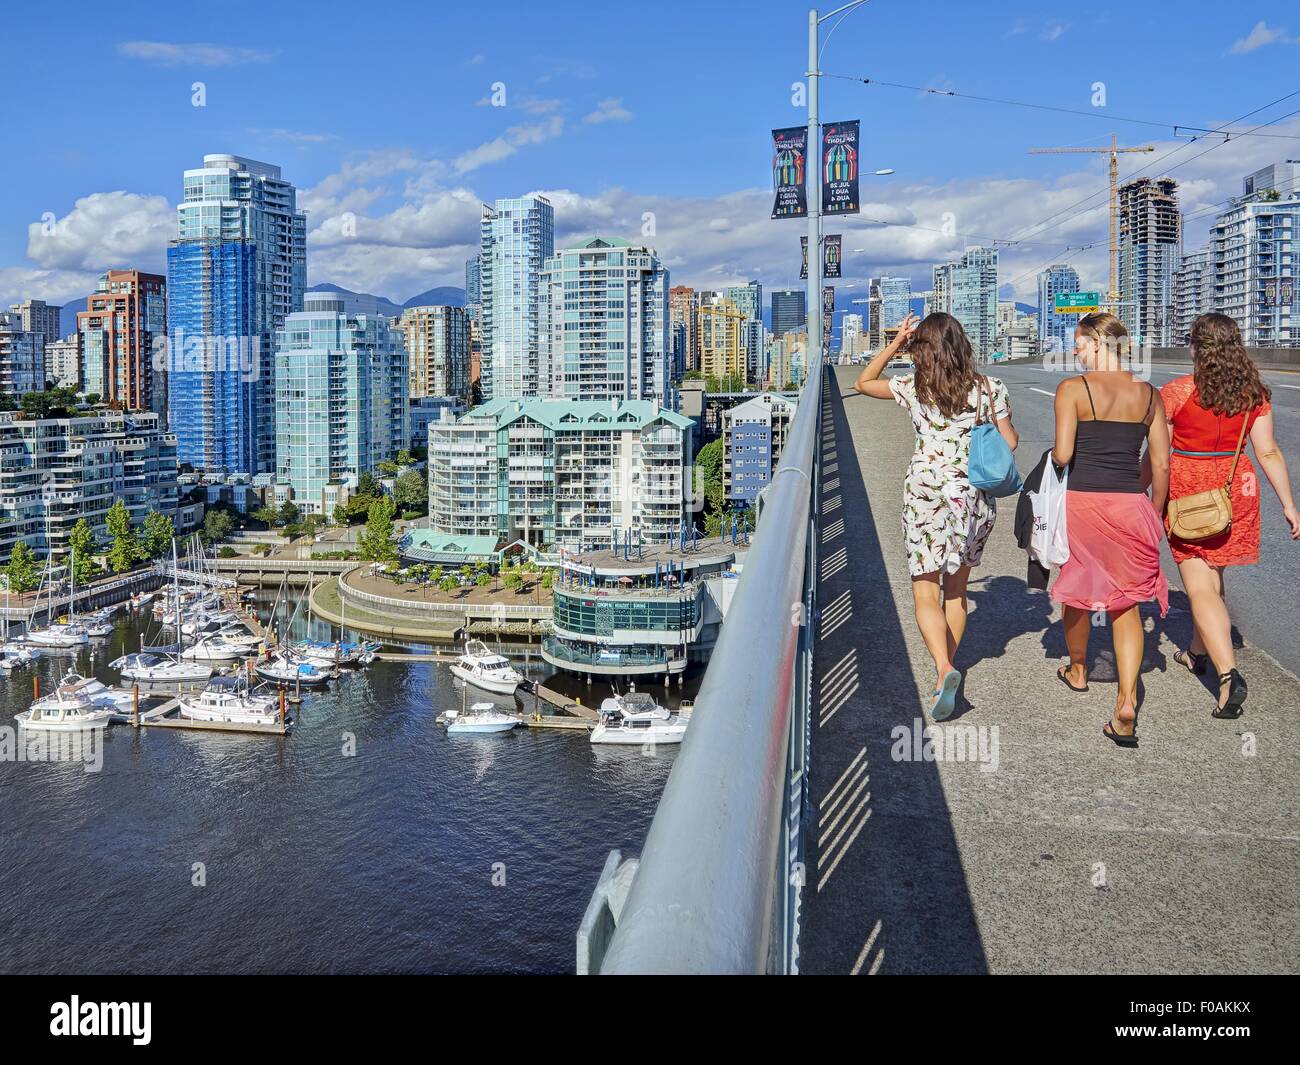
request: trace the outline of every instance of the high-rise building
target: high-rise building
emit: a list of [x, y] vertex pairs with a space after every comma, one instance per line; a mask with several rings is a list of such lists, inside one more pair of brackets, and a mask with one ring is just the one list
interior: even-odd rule
[[286, 317], [302, 308], [306, 271], [306, 216], [296, 208], [296, 187], [282, 179], [279, 167], [235, 155], [205, 155], [202, 167], [184, 172], [184, 199], [178, 207], [178, 237], [168, 248], [168, 420], [177, 437], [179, 460], [211, 472], [268, 473], [275, 468], [273, 342]]
[[967, 249], [958, 260], [935, 267], [933, 272], [934, 284], [933, 310], [948, 312], [960, 322], [968, 336], [977, 360], [986, 361], [993, 355], [996, 341], [998, 252], [993, 248], [973, 247]]
[[540, 293], [540, 277], [543, 264], [554, 252], [554, 214], [552, 204], [543, 197], [532, 195], [519, 198], [498, 199], [493, 207], [485, 207], [480, 224], [480, 290], [483, 309], [480, 365], [481, 389], [484, 399], [534, 397], [546, 390], [538, 352], [538, 308]]
[[773, 335], [779, 338], [788, 333], [796, 333], [807, 330], [806, 292], [802, 289], [772, 291], [771, 297], [771, 330]]
[[762, 284], [756, 280], [751, 280], [746, 285], [727, 287], [724, 291], [723, 295], [734, 303], [739, 310], [749, 319], [762, 321], [763, 299]]
[[607, 546], [627, 532], [647, 543], [669, 543], [680, 534], [683, 521], [690, 520], [685, 497], [691, 481], [693, 421], [646, 401], [600, 402], [527, 399], [493, 400], [456, 419], [430, 423], [428, 436], [429, 526], [437, 532], [461, 536], [492, 536], [500, 543], [521, 539], [532, 544], [578, 549]]
[[58, 341], [61, 336], [61, 306], [50, 305], [39, 299], [28, 299], [11, 306], [11, 311], [18, 315], [24, 331], [37, 333], [46, 344]]
[[107, 540], [106, 517], [109, 507], [121, 499], [138, 527], [152, 511], [176, 518], [179, 502], [176, 442], [155, 412], [126, 412], [102, 407], [39, 420], [11, 412], [0, 413], [0, 520], [0, 557], [9, 558], [17, 541], [22, 540], [39, 555], [65, 555], [72, 529], [80, 519], [86, 518], [98, 540]]
[[691, 288], [683, 285], [671, 287], [669, 295], [669, 313], [670, 327], [678, 331], [675, 335], [679, 337], [680, 350], [677, 354], [678, 362], [678, 376], [686, 372], [699, 370], [698, 328], [696, 292]]
[[1262, 197], [1270, 195], [1276, 199], [1288, 199], [1295, 195], [1300, 195], [1300, 160], [1287, 160], [1280, 163], [1271, 164], [1243, 178], [1244, 197], [1258, 196]]
[[1247, 194], [1217, 216], [1210, 235], [1211, 268], [1213, 272], [1213, 308], [1236, 319], [1247, 346], [1300, 347], [1300, 280], [1297, 276], [1296, 258], [1300, 250], [1300, 196], [1287, 169], [1297, 165], [1289, 163], [1266, 168], [1244, 179]]
[[801, 387], [805, 375], [808, 339], [806, 331], [799, 331], [772, 337], [768, 345], [768, 383], [773, 388], [781, 390]]
[[1166, 347], [1171, 343], [1173, 331], [1173, 279], [1180, 262], [1182, 237], [1181, 218], [1176, 194], [1177, 182], [1168, 178], [1137, 178], [1119, 186], [1119, 211], [1118, 288], [1120, 299], [1119, 316], [1136, 342]]
[[105, 402], [132, 410], [152, 410], [165, 415], [165, 375], [154, 373], [154, 354], [165, 351], [166, 327], [166, 279], [159, 275], [133, 270], [111, 270], [100, 277], [96, 291], [87, 298], [87, 307], [77, 315], [81, 354], [80, 391], [101, 397]]
[[842, 318], [842, 336], [841, 349], [842, 353], [851, 359], [863, 354], [869, 350], [867, 335], [864, 326], [863, 314], [849, 313]]
[[1055, 310], [1055, 302], [1058, 295], [1073, 293], [1079, 291], [1080, 280], [1074, 268], [1059, 263], [1048, 267], [1038, 275], [1038, 342], [1043, 353], [1072, 353], [1074, 349], [1074, 334], [1079, 318], [1077, 313], [1058, 314]]
[[470, 404], [470, 320], [464, 308], [436, 305], [407, 308], [400, 317], [400, 326], [406, 349], [410, 398], [453, 397], [467, 408]]
[[556, 252], [544, 262], [539, 279], [538, 342], [540, 379], [549, 383], [545, 393], [554, 399], [621, 400], [646, 400], [670, 409], [674, 407], [669, 326], [669, 274], [652, 248], [612, 238], [595, 237], [581, 245]]
[[341, 298], [327, 291], [307, 294], [303, 310], [287, 316], [276, 342], [276, 500], [292, 499], [303, 512], [329, 514], [352, 493], [361, 475], [408, 446], [406, 350], [399, 335], [385, 316], [348, 315]]
[[20, 314], [16, 312], [0, 312], [0, 393], [15, 397], [30, 391], [44, 390], [46, 378], [44, 338], [42, 334], [26, 329]]
[[720, 296], [706, 303], [702, 303], [697, 312], [701, 370], [705, 377], [738, 379], [743, 383], [747, 372], [747, 352], [744, 325], [746, 316], [730, 301]]
[[480, 256], [476, 255], [465, 261], [465, 305], [477, 305], [481, 303], [480, 262]]
[[1183, 255], [1174, 278], [1173, 342], [1178, 345], [1188, 344], [1191, 327], [1197, 317], [1215, 308], [1213, 263], [1210, 250], [1204, 248]]
[[882, 338], [885, 330], [895, 329], [906, 319], [911, 307], [911, 278], [883, 276], [878, 279], [880, 298], [881, 330]]
[[765, 393], [723, 411], [723, 490], [728, 502], [745, 506], [752, 505], [758, 494], [770, 481], [779, 463], [785, 439], [796, 408], [795, 402], [778, 394]]
[[81, 384], [81, 335], [78, 331], [64, 338], [45, 345], [46, 376], [48, 380], [52, 380], [57, 387], [70, 388], [77, 392], [85, 391]]

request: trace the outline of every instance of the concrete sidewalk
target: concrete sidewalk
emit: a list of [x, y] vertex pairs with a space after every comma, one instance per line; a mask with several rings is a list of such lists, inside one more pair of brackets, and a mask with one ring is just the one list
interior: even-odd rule
[[[811, 795], [801, 965], [803, 972], [961, 972], [1216, 973], [1300, 971], [1300, 877], [1295, 792], [1300, 757], [1300, 681], [1248, 645], [1240, 651], [1240, 667], [1252, 687], [1245, 715], [1236, 722], [1211, 719], [1212, 690], [1171, 661], [1191, 632], [1186, 597], [1175, 586], [1168, 619], [1150, 607], [1138, 751], [1118, 749], [1100, 734], [1116, 695], [1108, 629], [1100, 629], [1090, 651], [1092, 692], [1074, 695], [1052, 675], [1066, 655], [1059, 618], [1047, 595], [1024, 586], [1025, 558], [1011, 534], [1015, 498], [1001, 501], [998, 526], [971, 583], [971, 622], [956, 664], [966, 675], [956, 714], [945, 731], [947, 760], [927, 760], [916, 732], [934, 672], [914, 623], [899, 520], [902, 480], [914, 439], [902, 409], [848, 392], [858, 369], [843, 366], [830, 378], [820, 552], [820, 620], [811, 760]], [[1021, 439], [1020, 463], [1027, 470], [1051, 441]]]

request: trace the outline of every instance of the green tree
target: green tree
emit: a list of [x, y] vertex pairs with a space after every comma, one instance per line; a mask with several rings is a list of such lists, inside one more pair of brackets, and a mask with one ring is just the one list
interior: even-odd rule
[[292, 501], [286, 500], [281, 506], [277, 513], [278, 524], [285, 525], [293, 524], [298, 522], [301, 516], [300, 508]]
[[269, 527], [276, 526], [279, 522], [279, 516], [278, 512], [275, 508], [265, 505], [255, 509], [248, 514], [250, 518]]
[[369, 509], [366, 528], [360, 537], [358, 545], [361, 558], [366, 561], [388, 561], [397, 559], [397, 548], [393, 538], [394, 532], [393, 518], [394, 508], [392, 501], [385, 497], [380, 497], [372, 502]]
[[411, 465], [414, 461], [410, 451], [403, 449], [397, 453], [395, 460], [396, 464], [400, 467]]
[[485, 571], [477, 573], [474, 583], [477, 587], [487, 589], [492, 583], [492, 578], [490, 574]]
[[209, 543], [219, 541], [229, 536], [234, 528], [234, 521], [225, 509], [215, 508], [208, 510], [205, 514], [202, 537]]
[[442, 592], [449, 594], [458, 587], [458, 582], [455, 577], [448, 575], [441, 578], [439, 582], [439, 587]]
[[77, 583], [85, 586], [93, 577], [97, 568], [94, 561], [95, 539], [91, 526], [85, 518], [80, 518], [74, 526], [69, 537], [69, 546], [71, 554], [75, 557], [74, 576]]
[[410, 469], [400, 475], [395, 482], [394, 499], [398, 507], [404, 510], [414, 510], [422, 513], [427, 509], [428, 499], [428, 487], [424, 476], [418, 470]]
[[375, 497], [381, 494], [381, 489], [373, 473], [368, 471], [361, 474], [358, 480], [358, 484], [355, 495], [362, 496]]
[[169, 553], [175, 533], [174, 525], [171, 517], [156, 511], [151, 511], [146, 517], [142, 527], [142, 549], [147, 558], [160, 558]]
[[523, 575], [518, 568], [512, 566], [506, 570], [503, 576], [503, 582], [506, 588], [511, 591], [517, 593], [522, 589], [524, 581]]
[[38, 587], [40, 580], [40, 572], [33, 552], [22, 539], [15, 543], [5, 571], [8, 579], [10, 590], [18, 595]]
[[385, 476], [391, 476], [397, 473], [398, 467], [396, 463], [391, 460], [383, 460], [376, 464], [376, 468], [378, 472]]
[[109, 510], [106, 517], [106, 525], [113, 542], [108, 554], [109, 567], [116, 573], [124, 572], [144, 557], [139, 543], [132, 525], [129, 511], [123, 501], [118, 499]]
[[543, 589], [549, 591], [552, 589], [554, 580], [554, 572], [552, 568], [547, 568], [542, 572], [541, 579], [541, 585]]

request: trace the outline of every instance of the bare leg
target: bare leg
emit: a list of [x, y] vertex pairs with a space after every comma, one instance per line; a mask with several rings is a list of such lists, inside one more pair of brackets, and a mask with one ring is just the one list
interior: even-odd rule
[[970, 570], [970, 566], [963, 566], [954, 573], [944, 575], [942, 579], [943, 595], [943, 606], [948, 632], [948, 657], [950, 662], [954, 660], [965, 630], [968, 615], [967, 586]]
[[1219, 675], [1236, 667], [1235, 653], [1231, 642], [1231, 621], [1226, 602], [1222, 569], [1211, 566], [1202, 560], [1194, 558], [1182, 562], [1178, 567], [1191, 604], [1196, 635], [1191, 648], [1196, 653], [1209, 653]]
[[1072, 684], [1081, 688], [1087, 683], [1087, 654], [1091, 625], [1091, 613], [1072, 606], [1063, 606], [1063, 628], [1070, 659], [1070, 664], [1065, 673]]
[[1144, 653], [1145, 634], [1139, 609], [1135, 606], [1111, 616], [1112, 633], [1119, 687], [1115, 711], [1111, 725], [1113, 731], [1120, 735], [1131, 735], [1134, 730], [1137, 706], [1137, 685]]
[[911, 578], [916, 620], [923, 639], [934, 662], [938, 680], [934, 688], [939, 689], [943, 677], [953, 668], [948, 650], [950, 633], [941, 600], [941, 585], [938, 571]]

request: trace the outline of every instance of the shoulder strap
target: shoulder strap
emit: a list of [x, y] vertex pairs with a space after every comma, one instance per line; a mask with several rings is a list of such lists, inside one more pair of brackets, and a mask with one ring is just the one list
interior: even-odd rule
[[1234, 459], [1229, 477], [1227, 481], [1227, 488], [1231, 493], [1231, 487], [1235, 479], [1235, 473], [1238, 466], [1245, 439], [1247, 427], [1250, 421], [1250, 412], [1248, 409], [1244, 415], [1241, 429], [1234, 453]]
[[[985, 388], [988, 384], [987, 379], [984, 375], [977, 376], [977, 396], [976, 419], [976, 425], [983, 424], [983, 401], [985, 392]], [[990, 385], [990, 396], [989, 400], [991, 413], [992, 404], [991, 387]]]
[[1086, 375], [1081, 375], [1080, 379], [1084, 386], [1087, 393], [1092, 414], [1092, 419], [1096, 421], [1097, 417], [1090, 389], [1086, 380]]
[[1142, 423], [1147, 424], [1148, 420], [1151, 416], [1156, 393], [1154, 386], [1147, 382], [1149, 391], [1149, 399], [1147, 408]]

